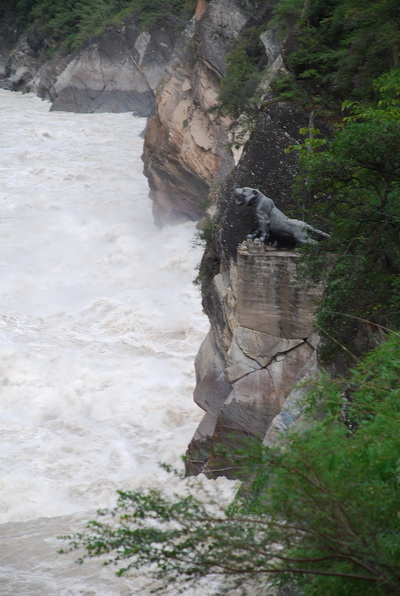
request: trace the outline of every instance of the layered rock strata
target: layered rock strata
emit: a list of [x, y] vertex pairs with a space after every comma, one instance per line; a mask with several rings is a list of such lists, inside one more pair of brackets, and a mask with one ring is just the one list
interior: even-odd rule
[[[186, 462], [188, 474], [203, 472], [213, 475], [235, 476], [235, 467], [221, 467], [221, 460], [213, 450], [219, 445], [236, 449], [244, 437], [257, 437], [263, 441], [275, 418], [275, 427], [279, 427], [277, 417], [297, 384], [315, 373], [317, 340], [313, 327], [313, 314], [320, 291], [305, 289], [297, 279], [297, 265], [299, 254], [294, 251], [277, 250], [248, 240], [238, 247], [237, 261], [228, 271], [214, 276], [212, 290], [216, 316], [210, 332], [203, 344], [196, 360], [197, 385], [195, 392], [195, 401], [206, 413], [188, 449]], [[292, 408], [287, 416], [297, 417]]]
[[[9, 35], [0, 42], [0, 73], [3, 77], [2, 86], [13, 90], [33, 92], [52, 101], [52, 110], [70, 111], [83, 113], [132, 111], [136, 115], [149, 116], [155, 101], [154, 94], [169, 62], [176, 42], [186, 23], [179, 21], [171, 15], [162, 25], [152, 28], [149, 32], [141, 30], [134, 14], [119, 25], [110, 25], [105, 32], [87, 42], [85, 46], [75, 54], [70, 54], [64, 50], [56, 50], [58, 44], [53, 40], [45, 37], [39, 28], [34, 27], [28, 32], [16, 39]], [[4, 31], [9, 33], [9, 29], [3, 24]]]
[[190, 219], [195, 220], [203, 215], [205, 201], [211, 187], [221, 182], [234, 166], [234, 156], [227, 146], [228, 132], [231, 120], [218, 114], [215, 109], [218, 99], [220, 79], [225, 76], [227, 67], [226, 60], [227, 53], [233, 48], [241, 31], [254, 21], [258, 22], [269, 9], [262, 2], [259, 9], [249, 10], [245, 3], [234, 0], [214, 0], [209, 3], [202, 0], [198, 4], [195, 19], [183, 34], [175, 50], [156, 95], [157, 101], [155, 113], [149, 120], [145, 137], [144, 158], [146, 176], [148, 177], [155, 221], [159, 225]]

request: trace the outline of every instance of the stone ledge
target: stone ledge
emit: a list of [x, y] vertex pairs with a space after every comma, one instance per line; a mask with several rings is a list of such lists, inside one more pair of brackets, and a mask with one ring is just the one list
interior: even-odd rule
[[238, 276], [237, 311], [238, 323], [243, 327], [268, 334], [275, 337], [288, 339], [305, 339], [313, 333], [313, 323], [316, 304], [320, 296], [319, 288], [312, 289], [304, 287], [299, 281], [297, 275], [297, 261], [300, 255], [294, 251], [272, 249], [256, 242], [244, 242], [238, 249]]

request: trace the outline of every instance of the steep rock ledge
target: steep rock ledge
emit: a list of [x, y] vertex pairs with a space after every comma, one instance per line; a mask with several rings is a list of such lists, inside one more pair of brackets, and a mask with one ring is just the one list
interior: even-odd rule
[[298, 280], [297, 265], [299, 253], [284, 245], [268, 250], [263, 245], [247, 241], [240, 243], [256, 226], [252, 210], [236, 205], [233, 195], [234, 187], [250, 186], [258, 188], [273, 198], [281, 209], [295, 216], [301, 216], [292, 194], [292, 184], [297, 172], [296, 152], [286, 152], [286, 148], [302, 141], [299, 129], [307, 126], [309, 115], [287, 103], [273, 101], [258, 117], [254, 129], [245, 146], [237, 166], [225, 180], [218, 193], [211, 241], [206, 248], [200, 272], [204, 310], [210, 319], [211, 329], [196, 358], [197, 385], [195, 391], [195, 401], [206, 413], [188, 448], [186, 465], [189, 475], [204, 472], [210, 475], [221, 474], [234, 477], [237, 473], [234, 462], [226, 461], [217, 454], [220, 447], [235, 450], [247, 436], [270, 442], [276, 441], [280, 431], [289, 427], [302, 414], [297, 402], [299, 395], [298, 384], [316, 373], [317, 364], [317, 339], [313, 329], [313, 314], [320, 290], [306, 290]]
[[214, 307], [214, 323], [198, 354], [196, 361], [197, 386], [195, 392], [195, 401], [206, 413], [188, 449], [186, 463], [188, 474], [204, 472], [210, 475], [221, 474], [234, 477], [235, 469], [221, 468], [221, 462], [213, 451], [217, 444], [236, 448], [244, 437], [254, 436], [264, 439], [268, 430], [296, 385], [315, 372], [317, 339], [313, 330], [313, 315], [319, 290], [308, 291], [297, 281], [297, 263], [299, 253], [268, 248], [246, 240], [238, 249], [237, 264], [232, 263], [229, 272], [220, 273], [213, 278], [211, 291]]
[[[296, 408], [297, 384], [316, 371], [316, 340], [312, 325], [314, 306], [311, 296], [295, 282], [298, 253], [286, 250], [266, 250], [255, 244], [237, 246], [255, 224], [251, 210], [238, 207], [232, 199], [232, 191], [237, 186], [254, 186], [273, 197], [279, 207], [295, 216], [301, 216], [292, 197], [292, 183], [298, 169], [295, 152], [287, 154], [285, 149], [304, 140], [298, 129], [308, 126], [309, 115], [285, 102], [276, 102], [269, 88], [270, 81], [284, 68], [275, 33], [267, 30], [262, 36], [268, 67], [264, 83], [265, 105], [249, 132], [247, 144], [234, 155], [226, 148], [231, 122], [209, 110], [217, 100], [220, 79], [226, 72], [226, 55], [242, 29], [252, 23], [253, 16], [240, 0], [215, 0], [209, 4], [200, 1], [196, 20], [186, 29], [175, 49], [166, 73], [158, 88], [156, 109], [147, 126], [144, 151], [145, 171], [149, 180], [155, 220], [160, 225], [186, 219], [197, 219], [202, 213], [201, 200], [213, 189], [212, 241], [207, 247], [201, 269], [203, 305], [212, 325], [196, 359], [197, 382], [194, 399], [206, 413], [188, 449], [187, 470], [190, 475], [202, 472], [235, 476], [235, 470], [229, 470], [214, 456], [217, 444], [236, 446], [245, 436], [270, 437], [299, 415]], [[268, 7], [261, 1], [258, 16], [268, 20]]]
[[[218, 116], [212, 109], [217, 101], [220, 78], [226, 74], [226, 55], [232, 49], [240, 31], [254, 21], [255, 15], [236, 0], [214, 0], [208, 4], [203, 0], [198, 3], [195, 19], [185, 31], [176, 47], [171, 61], [157, 91], [157, 103], [155, 113], [149, 120], [145, 137], [144, 157], [145, 171], [149, 181], [155, 221], [159, 225], [190, 219], [197, 220], [204, 212], [204, 203], [211, 186], [222, 181], [234, 165], [233, 155], [227, 147], [229, 118]], [[260, 18], [267, 8], [263, 7], [257, 13]]]

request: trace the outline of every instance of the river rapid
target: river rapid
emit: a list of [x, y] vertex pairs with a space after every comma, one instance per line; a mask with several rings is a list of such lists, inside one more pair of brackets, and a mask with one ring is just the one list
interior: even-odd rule
[[[57, 555], [60, 544], [56, 535], [80, 529], [96, 508], [114, 505], [116, 490], [149, 486], [160, 488], [174, 482], [159, 466], [160, 461], [178, 465], [203, 413], [193, 404], [194, 358], [209, 325], [201, 310], [199, 289], [193, 284], [202, 249], [192, 247], [195, 230], [193, 222], [159, 230], [153, 224], [147, 182], [142, 173], [142, 133], [146, 121], [128, 114], [74, 114], [49, 111], [49, 104], [36, 97], [0, 90], [0, 252], [1, 274], [0, 297], [0, 595], [5, 596], [105, 596], [150, 594], [151, 582], [140, 574], [130, 578], [115, 579], [113, 569], [101, 567], [97, 561], [77, 567], [73, 556]], [[209, 593], [209, 588], [195, 593]]]

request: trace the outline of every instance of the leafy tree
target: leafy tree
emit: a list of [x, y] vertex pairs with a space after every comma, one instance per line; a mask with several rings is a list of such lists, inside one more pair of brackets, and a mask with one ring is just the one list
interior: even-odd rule
[[[291, 434], [280, 448], [257, 447], [242, 454], [252, 479], [225, 511], [190, 494], [169, 499], [154, 489], [119, 493], [118, 506], [111, 512], [101, 512], [97, 520], [89, 522], [84, 531], [70, 537], [72, 549], [84, 548], [82, 559], [100, 557], [120, 566], [119, 575], [133, 569], [143, 569], [166, 582], [185, 582], [215, 573], [224, 575], [227, 587], [233, 584], [266, 586], [268, 582], [280, 583], [294, 580], [304, 596], [384, 596], [400, 594], [400, 518], [399, 514], [400, 450], [400, 336], [392, 333], [385, 342], [358, 365], [349, 381], [334, 381], [326, 375], [315, 386], [308, 407], [313, 414], [305, 431]], [[314, 422], [316, 408], [320, 422]]]
[[398, 66], [400, 54], [400, 4], [396, 0], [309, 0], [275, 0], [274, 23], [289, 36], [286, 53], [286, 64], [298, 79], [298, 83], [305, 79], [310, 96], [321, 97], [332, 104], [332, 96], [339, 100], [350, 96], [364, 99], [370, 95], [373, 80], [389, 70]]
[[[317, 324], [333, 341], [327, 342], [323, 356], [328, 359], [334, 355], [335, 346], [343, 346], [357, 355], [369, 348], [367, 334], [372, 339], [379, 326], [400, 329], [400, 246], [400, 157], [399, 146], [400, 124], [400, 70], [396, 70], [379, 79], [376, 85], [377, 101], [372, 105], [346, 103], [345, 107], [349, 112], [343, 127], [329, 140], [315, 136], [300, 148], [301, 175], [299, 181], [299, 189], [313, 198], [312, 212], [331, 233], [331, 239], [306, 252], [306, 273], [313, 281], [323, 282], [327, 288], [317, 315]], [[369, 321], [360, 329], [359, 320]]]
[[361, 0], [343, 0], [338, 5], [334, 17], [334, 21], [342, 23], [343, 35], [337, 54], [337, 59], [340, 66], [334, 78], [336, 86], [346, 89], [351, 85], [358, 93], [361, 98], [371, 87], [371, 81], [386, 71], [398, 66], [400, 54], [400, 4], [395, 0], [375, 0], [368, 2]]
[[194, 0], [176, 0], [170, 1], [162, 0], [16, 0], [16, 21], [25, 28], [35, 23], [42, 28], [46, 35], [53, 36], [59, 41], [65, 42], [68, 47], [75, 49], [81, 45], [85, 40], [98, 33], [111, 22], [135, 13], [142, 28], [147, 29], [158, 23], [163, 18], [171, 14], [185, 18], [190, 17], [195, 7]]

